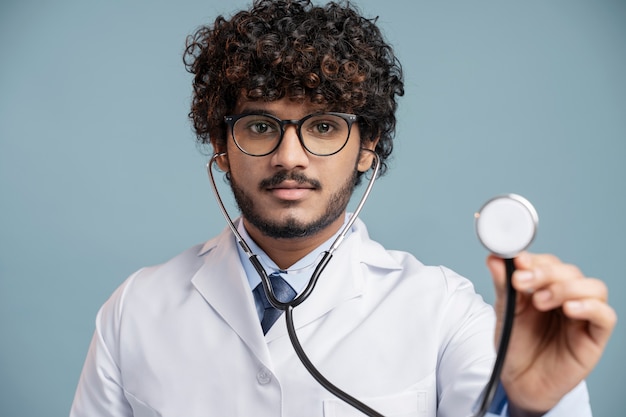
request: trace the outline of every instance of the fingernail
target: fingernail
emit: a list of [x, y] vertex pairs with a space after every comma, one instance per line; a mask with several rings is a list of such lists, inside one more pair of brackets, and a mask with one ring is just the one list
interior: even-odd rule
[[521, 283], [526, 283], [532, 281], [534, 277], [534, 273], [532, 271], [526, 270], [518, 270], [516, 273], [516, 279]]
[[567, 304], [567, 308], [571, 309], [569, 310], [579, 311], [583, 310], [584, 306], [583, 307], [583, 302], [579, 301], [568, 301]]

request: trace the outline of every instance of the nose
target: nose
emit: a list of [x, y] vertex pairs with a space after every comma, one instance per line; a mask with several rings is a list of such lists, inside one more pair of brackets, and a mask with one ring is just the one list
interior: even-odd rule
[[296, 168], [305, 168], [309, 162], [309, 155], [300, 142], [297, 132], [297, 127], [294, 125], [287, 125], [284, 130], [284, 134], [281, 142], [277, 149], [272, 154], [272, 164], [277, 167], [288, 170]]

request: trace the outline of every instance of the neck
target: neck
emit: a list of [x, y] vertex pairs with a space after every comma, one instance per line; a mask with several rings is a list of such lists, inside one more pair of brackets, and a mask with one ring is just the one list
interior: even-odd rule
[[326, 228], [313, 235], [300, 238], [275, 238], [266, 236], [263, 232], [251, 224], [244, 218], [243, 220], [246, 230], [250, 236], [256, 243], [276, 264], [280, 268], [286, 270], [334, 235], [342, 226], [345, 219], [345, 215], [340, 216]]

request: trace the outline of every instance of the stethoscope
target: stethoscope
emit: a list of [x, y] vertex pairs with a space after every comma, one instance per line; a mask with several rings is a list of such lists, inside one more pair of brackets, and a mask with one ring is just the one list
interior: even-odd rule
[[[538, 221], [533, 206], [520, 196], [508, 195], [493, 199], [486, 203], [476, 215], [476, 229], [480, 240], [489, 250], [505, 259], [507, 267], [508, 288], [506, 315], [499, 349], [492, 375], [484, 392], [480, 410], [475, 417], [484, 416], [495, 394], [511, 331], [515, 307], [515, 292], [510, 284], [513, 269], [513, 257], [527, 247], [534, 237], [534, 228]], [[320, 260], [314, 270], [305, 289], [288, 303], [278, 300], [274, 293], [271, 282], [257, 255], [252, 251], [239, 232], [227, 211], [219, 193], [213, 173], [213, 166], [217, 159], [226, 155], [226, 153], [215, 153], [207, 165], [207, 170], [214, 195], [229, 228], [261, 279], [264, 290], [269, 302], [276, 308], [285, 312], [286, 325], [291, 343], [299, 359], [316, 381], [335, 396], [370, 417], [385, 417], [379, 413], [333, 384], [317, 370], [304, 351], [296, 333], [293, 317], [293, 310], [310, 296], [323, 271], [355, 222], [369, 196], [380, 169], [380, 159], [376, 153], [368, 149], [361, 149], [372, 153], [374, 157], [373, 171], [361, 198], [354, 211], [333, 242], [328, 250], [324, 251]], [[533, 227], [531, 237], [527, 238], [530, 218]], [[517, 225], [520, 221], [525, 222], [524, 234]], [[519, 203], [527, 211], [520, 210]], [[513, 230], [513, 236], [506, 237]]]
[[538, 223], [538, 215], [532, 204], [525, 198], [516, 194], [507, 194], [493, 198], [485, 203], [475, 215], [475, 226], [477, 235], [481, 243], [492, 253], [503, 259], [505, 263], [507, 293], [504, 319], [496, 358], [491, 375], [483, 394], [478, 412], [473, 417], [484, 417], [491, 404], [496, 392], [509, 343], [515, 314], [516, 298], [516, 292], [512, 285], [512, 276], [515, 270], [514, 259], [518, 254], [527, 249], [534, 239]]

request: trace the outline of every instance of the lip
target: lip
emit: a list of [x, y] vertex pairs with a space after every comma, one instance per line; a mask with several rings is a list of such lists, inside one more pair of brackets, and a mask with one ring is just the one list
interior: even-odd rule
[[302, 199], [306, 197], [316, 189], [313, 186], [294, 181], [285, 181], [277, 185], [266, 188], [272, 195], [279, 199], [293, 201]]

